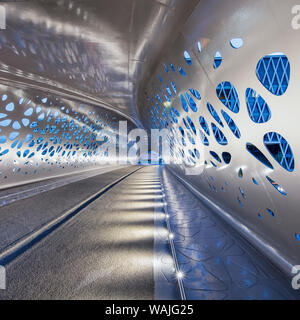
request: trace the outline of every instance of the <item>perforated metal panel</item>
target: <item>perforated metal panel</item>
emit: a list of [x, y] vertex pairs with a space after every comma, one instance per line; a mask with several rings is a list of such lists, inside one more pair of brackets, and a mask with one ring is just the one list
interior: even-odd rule
[[[148, 111], [140, 114], [144, 121], [150, 127], [169, 129], [173, 158], [171, 166], [200, 192], [225, 211], [247, 231], [259, 239], [277, 259], [279, 264], [289, 272], [290, 265], [300, 264], [300, 227], [299, 200], [300, 174], [298, 169], [300, 153], [299, 134], [299, 84], [298, 75], [300, 70], [299, 53], [299, 32], [291, 28], [291, 10], [294, 5], [292, 1], [277, 1], [229, 0], [227, 1], [201, 1], [182, 28], [181, 33], [175, 41], [166, 43], [167, 50], [148, 83], [146, 94], [140, 94], [140, 103], [146, 104]], [[193, 175], [187, 175], [186, 166], [196, 166], [199, 170]], [[171, 93], [166, 88], [174, 85], [177, 89]], [[201, 97], [192, 94], [196, 90]], [[187, 165], [177, 163], [179, 159]], [[189, 118], [195, 128], [191, 128]]]
[[[36, 90], [24, 90], [0, 85], [0, 189], [5, 188], [55, 176], [60, 176], [102, 166], [109, 163], [113, 164], [116, 159], [107, 160], [107, 149], [111, 145], [117, 143], [115, 137], [119, 129], [119, 121], [127, 119], [109, 110], [66, 99], [61, 98], [51, 94]], [[132, 123], [128, 122], [128, 131], [135, 127]]]

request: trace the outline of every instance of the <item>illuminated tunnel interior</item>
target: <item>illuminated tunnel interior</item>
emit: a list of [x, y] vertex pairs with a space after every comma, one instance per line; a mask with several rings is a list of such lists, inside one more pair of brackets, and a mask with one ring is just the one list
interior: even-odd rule
[[300, 300], [300, 226], [299, 201], [300, 173], [298, 169], [300, 146], [298, 129], [300, 114], [298, 73], [300, 69], [299, 50], [300, 8], [293, 1], [225, 0], [41, 0], [37, 1], [7, 1], [0, 4], [0, 300], [12, 299], [187, 300]]

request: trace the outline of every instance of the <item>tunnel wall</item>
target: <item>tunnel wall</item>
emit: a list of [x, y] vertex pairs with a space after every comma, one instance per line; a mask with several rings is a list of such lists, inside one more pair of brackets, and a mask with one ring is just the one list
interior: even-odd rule
[[112, 3], [89, 1], [79, 3], [69, 0], [49, 1], [16, 1], [1, 3], [1, 10], [5, 10], [5, 28], [0, 31], [0, 189], [6, 188], [39, 180], [76, 173], [96, 168], [115, 163], [114, 157], [107, 157], [107, 148], [118, 143], [115, 139], [119, 121], [127, 121], [128, 132], [137, 124], [128, 110], [132, 109], [130, 103], [125, 102], [122, 98], [130, 100], [129, 87], [126, 76], [113, 73], [111, 67], [120, 69], [120, 57], [123, 53], [115, 39], [116, 35], [111, 29], [109, 13], [115, 12], [115, 7]]
[[[81, 172], [92, 169], [96, 169], [105, 165], [117, 163], [117, 159], [107, 158], [110, 145], [117, 145], [116, 135], [119, 129], [119, 121], [128, 120], [118, 114], [104, 108], [66, 99], [50, 93], [32, 89], [23, 89], [1, 85], [0, 87], [0, 189], [6, 188], [39, 180]], [[128, 121], [128, 130], [136, 127]]]
[[183, 27], [179, 36], [172, 35], [166, 45], [166, 51], [151, 78], [145, 80], [147, 84], [146, 89], [140, 96], [140, 105], [145, 105], [147, 110], [140, 113], [144, 123], [151, 128], [168, 129], [172, 155], [170, 168], [191, 185], [200, 193], [233, 218], [245, 231], [254, 235], [274, 256], [287, 273], [291, 272], [290, 266], [299, 264], [300, 250], [299, 178], [298, 160], [300, 156], [299, 127], [299, 85], [298, 74], [300, 70], [299, 49], [299, 31], [292, 29], [292, 16], [293, 1], [277, 1], [229, 0], [227, 1], [201, 1]]

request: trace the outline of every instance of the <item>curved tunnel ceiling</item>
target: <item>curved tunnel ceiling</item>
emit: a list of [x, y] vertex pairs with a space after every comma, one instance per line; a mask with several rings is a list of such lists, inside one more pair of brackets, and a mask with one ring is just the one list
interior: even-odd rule
[[150, 71], [159, 57], [166, 43], [179, 27], [181, 22], [192, 12], [199, 0], [191, 0], [187, 2], [176, 0], [122, 0], [121, 5], [119, 0], [99, 1], [88, 0], [82, 1], [59, 0], [55, 1], [31, 1], [6, 3], [7, 19], [7, 28], [4, 33], [0, 33], [0, 53], [1, 57], [0, 74], [0, 81], [5, 84], [11, 83], [15, 86], [29, 88], [41, 89], [58, 94], [63, 97], [75, 99], [92, 104], [106, 107], [128, 117], [139, 126], [142, 126], [136, 112], [136, 101], [139, 84], [146, 70]]

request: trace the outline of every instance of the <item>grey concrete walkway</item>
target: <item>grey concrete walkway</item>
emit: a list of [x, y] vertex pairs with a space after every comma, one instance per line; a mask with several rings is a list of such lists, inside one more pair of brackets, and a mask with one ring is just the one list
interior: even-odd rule
[[[59, 228], [7, 265], [7, 290], [0, 291], [0, 298], [5, 299], [154, 299], [154, 280], [153, 269], [154, 255], [153, 251], [154, 241], [154, 214], [159, 196], [160, 184], [154, 167], [141, 169], [111, 189]], [[54, 195], [64, 197], [64, 193], [57, 193]], [[76, 196], [78, 191], [74, 190]]]
[[[12, 260], [6, 265], [7, 275], [7, 290], [0, 290], [0, 299], [174, 299], [179, 298], [173, 262], [169, 249], [159, 169], [149, 166], [134, 172], [138, 167], [125, 168], [68, 185], [4, 207], [10, 211], [0, 213], [0, 231], [10, 212], [14, 218], [22, 219], [22, 212], [28, 215], [18, 222], [23, 227], [27, 217], [34, 228], [41, 226], [41, 215], [45, 214], [48, 219], [62, 213], [76, 203], [128, 173], [133, 173], [110, 189], [67, 221]], [[163, 170], [163, 182], [179, 266], [184, 275], [183, 281], [187, 299], [299, 299], [299, 295], [290, 288], [290, 284], [276, 268], [263, 256], [186, 188], [169, 171]], [[4, 244], [3, 236], [0, 243]]]
[[[178, 181], [170, 171], [163, 169], [163, 180], [170, 219], [179, 266], [184, 275], [183, 282], [187, 299], [204, 300], [271, 300], [300, 299], [300, 292], [292, 289], [291, 280], [287, 278], [260, 253], [236, 231]], [[170, 282], [175, 281], [170, 278]]]

